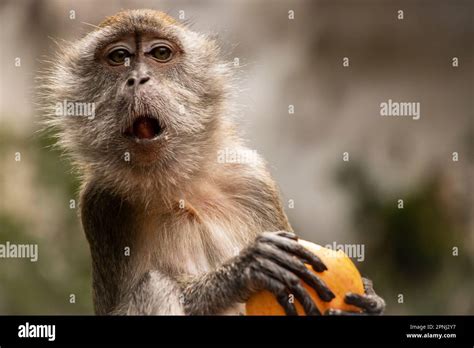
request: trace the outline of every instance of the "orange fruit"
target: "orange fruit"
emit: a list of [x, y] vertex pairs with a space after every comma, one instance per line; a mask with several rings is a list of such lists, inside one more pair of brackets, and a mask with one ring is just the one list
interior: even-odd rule
[[[311, 265], [305, 265], [323, 280], [335, 296], [330, 302], [326, 302], [320, 299], [316, 292], [303, 281], [301, 281], [304, 288], [308, 291], [317, 307], [322, 313], [331, 308], [345, 311], [360, 312], [360, 308], [344, 303], [344, 296], [349, 292], [360, 294], [364, 294], [364, 289], [362, 279], [360, 273], [351, 260], [342, 250], [335, 251], [307, 241], [299, 240], [298, 242], [306, 248], [318, 256], [326, 266], [327, 270], [321, 273], [315, 272]], [[285, 315], [285, 311], [280, 305], [273, 294], [268, 291], [264, 290], [253, 295], [246, 303], [246, 315]], [[305, 315], [304, 309], [295, 297], [294, 299], [295, 306], [299, 315]]]

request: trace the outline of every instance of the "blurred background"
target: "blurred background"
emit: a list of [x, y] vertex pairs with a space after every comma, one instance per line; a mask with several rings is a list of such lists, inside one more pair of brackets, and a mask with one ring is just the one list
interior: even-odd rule
[[[374, 280], [376, 291], [387, 301], [387, 314], [474, 314], [474, 250], [472, 176], [473, 162], [473, 1], [260, 0], [140, 1], [0, 0], [0, 17], [0, 243], [38, 243], [40, 260], [31, 263], [28, 259], [0, 259], [0, 314], [92, 314], [89, 250], [75, 210], [70, 208], [70, 199], [77, 199], [79, 183], [66, 158], [51, 148], [51, 134], [38, 132], [39, 113], [35, 108], [35, 76], [56, 49], [53, 39], [75, 40], [91, 30], [85, 23], [98, 24], [104, 17], [126, 8], [158, 8], [177, 18], [181, 12], [197, 31], [216, 34], [227, 60], [239, 59], [239, 122], [249, 146], [263, 155], [280, 186], [287, 213], [296, 232], [305, 239], [321, 244], [359, 244], [365, 247], [364, 261], [354, 260], [363, 274]], [[380, 104], [388, 100], [421, 103], [421, 119], [380, 116]], [[458, 58], [460, 66], [452, 67], [453, 56]], [[349, 67], [343, 67], [343, 57], [349, 57]], [[404, 209], [398, 209], [398, 199], [404, 199]], [[453, 152], [458, 152], [459, 160], [453, 162]], [[15, 66], [16, 57], [21, 57], [21, 66]], [[21, 161], [15, 161], [16, 152], [21, 152]], [[294, 114], [288, 113], [289, 105], [294, 105]], [[343, 161], [344, 152], [349, 153], [349, 161]], [[75, 303], [70, 303], [70, 294], [75, 294]], [[294, 19], [289, 19], [289, 11], [294, 11]]]

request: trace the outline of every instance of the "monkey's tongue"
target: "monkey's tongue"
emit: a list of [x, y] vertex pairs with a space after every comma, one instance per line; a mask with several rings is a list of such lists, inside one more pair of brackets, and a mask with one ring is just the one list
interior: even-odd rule
[[157, 136], [161, 132], [161, 128], [157, 120], [153, 118], [147, 117], [139, 117], [134, 121], [132, 129], [133, 129], [133, 134], [136, 138], [141, 139], [152, 139]]

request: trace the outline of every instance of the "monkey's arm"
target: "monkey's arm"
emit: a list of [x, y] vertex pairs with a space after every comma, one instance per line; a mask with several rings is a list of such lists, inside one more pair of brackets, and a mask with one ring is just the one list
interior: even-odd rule
[[307, 291], [301, 286], [300, 278], [313, 287], [320, 297], [326, 301], [330, 301], [334, 296], [321, 279], [307, 269], [303, 262], [311, 264], [315, 270], [322, 273], [326, 268], [319, 258], [297, 243], [297, 237], [291, 232], [283, 231], [279, 232], [265, 232], [259, 235], [253, 244], [246, 248], [237, 256], [227, 262], [218, 269], [199, 278], [183, 282], [183, 305], [186, 314], [202, 314], [206, 315], [220, 313], [238, 302], [245, 302], [253, 292], [265, 289], [273, 293], [288, 315], [297, 314], [293, 303], [288, 300], [291, 293], [301, 303], [307, 314], [311, 315], [320, 314]]
[[[296, 243], [296, 235], [288, 232], [265, 232], [258, 237], [254, 243], [214, 272], [210, 272], [202, 276], [175, 282], [156, 271], [147, 272], [125, 302], [114, 311], [118, 314], [173, 314], [206, 315], [220, 314], [237, 303], [245, 302], [253, 292], [265, 289], [273, 293], [288, 315], [297, 315], [294, 304], [289, 301], [288, 295], [292, 294], [302, 305], [308, 315], [321, 314], [305, 289], [301, 286], [300, 278], [313, 287], [322, 299], [329, 301], [334, 297], [321, 280], [300, 263], [299, 259], [310, 264], [319, 271], [326, 269], [317, 257]], [[385, 305], [383, 300], [374, 293], [370, 280], [364, 279], [365, 295], [347, 295], [346, 302], [361, 307], [366, 314], [382, 314]], [[343, 312], [334, 310], [326, 313], [332, 315], [351, 315], [356, 313]]]
[[172, 314], [205, 315], [220, 314], [238, 303], [245, 302], [253, 292], [265, 289], [275, 294], [279, 302], [288, 314], [296, 315], [295, 305], [288, 300], [288, 295], [293, 294], [303, 306], [307, 314], [311, 315], [320, 314], [307, 291], [301, 286], [300, 277], [312, 286], [324, 300], [330, 301], [334, 296], [321, 280], [304, 266], [303, 261], [311, 264], [316, 269], [321, 271], [326, 268], [317, 257], [302, 247], [296, 241], [296, 237], [293, 233], [285, 232], [266, 232], [258, 236], [253, 244], [244, 250], [237, 256], [227, 262], [215, 271], [193, 278], [183, 278], [175, 282], [157, 271], [149, 271], [124, 300], [113, 312], [117, 314]]
[[[258, 236], [255, 243], [241, 252], [238, 256], [224, 264], [221, 268], [191, 282], [184, 288], [182, 301], [186, 314], [214, 314], [221, 312], [236, 302], [245, 302], [252, 293], [262, 289], [266, 289], [274, 294], [287, 315], [297, 315], [294, 304], [289, 301], [288, 295], [292, 294], [304, 307], [306, 314], [310, 315], [321, 314], [306, 291], [300, 284], [301, 279], [313, 287], [321, 298], [326, 301], [330, 301], [334, 296], [322, 281], [305, 267], [301, 262], [310, 263], [316, 271], [320, 272], [326, 269], [319, 259], [296, 242], [298, 238], [291, 232], [266, 232]], [[345, 302], [362, 308], [362, 313], [355, 313], [336, 310], [330, 310], [322, 314], [331, 315], [375, 315], [382, 314], [385, 308], [385, 301], [375, 293], [372, 283], [369, 279], [363, 278], [365, 293], [364, 295], [350, 293], [346, 295]]]

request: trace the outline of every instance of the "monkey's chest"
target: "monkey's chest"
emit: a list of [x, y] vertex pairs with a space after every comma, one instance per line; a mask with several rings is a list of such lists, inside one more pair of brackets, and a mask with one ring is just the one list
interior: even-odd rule
[[248, 227], [243, 224], [237, 225], [227, 220], [193, 212], [196, 216], [189, 216], [189, 213], [185, 212], [180, 215], [160, 217], [156, 219], [156, 223], [148, 227], [154, 236], [151, 242], [152, 255], [151, 259], [153, 266], [173, 277], [185, 275], [199, 275], [215, 269], [227, 260], [239, 253], [249, 240]]

